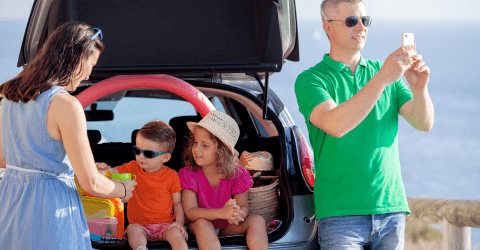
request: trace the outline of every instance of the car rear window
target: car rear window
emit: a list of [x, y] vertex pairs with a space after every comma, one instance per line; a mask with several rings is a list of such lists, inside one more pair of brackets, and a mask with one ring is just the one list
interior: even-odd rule
[[[129, 93], [129, 96], [124, 97], [117, 101], [100, 101], [96, 102], [97, 110], [112, 110], [114, 114], [114, 119], [105, 121], [87, 121], [87, 130], [96, 130], [100, 131], [102, 138], [100, 143], [111, 142], [118, 142], [131, 143], [131, 135], [133, 131], [139, 129], [148, 122], [154, 119], [159, 119], [167, 123], [174, 117], [183, 116], [196, 116], [197, 112], [193, 105], [181, 98], [172, 94], [165, 98], [138, 97], [135, 93]], [[217, 110], [224, 112], [226, 111], [219, 99], [215, 96], [210, 99]], [[90, 106], [84, 110], [92, 110]]]

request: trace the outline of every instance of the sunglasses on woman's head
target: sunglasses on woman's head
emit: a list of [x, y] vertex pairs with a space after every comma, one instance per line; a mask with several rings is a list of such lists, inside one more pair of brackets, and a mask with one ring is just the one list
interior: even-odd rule
[[150, 150], [143, 150], [136, 146], [133, 146], [132, 149], [134, 154], [138, 156], [139, 155], [142, 153], [143, 153], [145, 157], [151, 159], [157, 157], [157, 156], [163, 154], [170, 153], [172, 152], [157, 152]]
[[91, 38], [92, 42], [97, 36], [101, 39], [99, 40], [103, 40], [103, 36], [102, 31], [98, 28], [92, 28], [93, 31], [95, 31], [95, 33]]
[[[343, 20], [327, 20], [328, 22], [335, 21], [345, 21], [345, 25], [348, 27], [352, 27], [356, 26], [359, 20], [360, 19], [356, 16], [350, 16]], [[364, 16], [361, 18], [363, 26], [368, 27], [370, 26], [372, 22], [372, 18], [369, 16]]]

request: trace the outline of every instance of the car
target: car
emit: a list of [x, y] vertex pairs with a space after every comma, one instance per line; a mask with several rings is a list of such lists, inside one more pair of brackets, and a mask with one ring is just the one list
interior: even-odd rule
[[[136, 132], [147, 122], [157, 118], [169, 123], [177, 132], [177, 143], [171, 159], [166, 165], [178, 171], [183, 165], [180, 158], [187, 130], [186, 121], [198, 121], [212, 109], [217, 109], [233, 117], [240, 127], [240, 137], [235, 147], [239, 153], [267, 151], [272, 155], [274, 169], [266, 172], [279, 179], [274, 193], [278, 198], [278, 206], [275, 211], [276, 227], [271, 229], [268, 235], [269, 249], [319, 249], [317, 238], [317, 224], [314, 213], [313, 188], [314, 176], [312, 151], [304, 136], [281, 101], [269, 87], [269, 76], [281, 70], [285, 60], [299, 61], [299, 51], [295, 4], [294, 0], [257, 0], [227, 1], [223, 0], [189, 1], [182, 0], [170, 1], [147, 0], [137, 1], [87, 0], [36, 0], [33, 4], [18, 61], [19, 67], [31, 62], [49, 34], [62, 23], [72, 21], [81, 21], [100, 29], [105, 47], [89, 79], [83, 82], [72, 95], [76, 96], [85, 109], [89, 139], [95, 161], [117, 166], [135, 159], [131, 149], [135, 141]], [[103, 238], [91, 241], [95, 249], [129, 249], [128, 243], [123, 239]], [[247, 249], [245, 235], [228, 237], [221, 237], [220, 242], [225, 249]], [[148, 241], [147, 248], [152, 249], [170, 249], [169, 243], [161, 241]], [[197, 249], [195, 237], [191, 236], [187, 242], [190, 249]]]

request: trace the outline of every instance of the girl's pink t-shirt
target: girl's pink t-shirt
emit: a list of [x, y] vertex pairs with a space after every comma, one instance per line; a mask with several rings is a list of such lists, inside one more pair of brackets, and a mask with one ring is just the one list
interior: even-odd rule
[[[230, 180], [221, 180], [217, 187], [212, 187], [201, 169], [195, 172], [188, 169], [190, 165], [180, 169], [179, 174], [182, 189], [186, 189], [191, 190], [196, 193], [198, 208], [217, 209], [222, 208], [230, 198], [231, 199], [234, 195], [244, 193], [253, 186], [253, 182], [247, 170], [239, 165], [236, 168], [236, 175]], [[215, 229], [222, 229], [228, 227], [229, 224], [227, 220], [222, 219], [218, 219], [212, 222]]]

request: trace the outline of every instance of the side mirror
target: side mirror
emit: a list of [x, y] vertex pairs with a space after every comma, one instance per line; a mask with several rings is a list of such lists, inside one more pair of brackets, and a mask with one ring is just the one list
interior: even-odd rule
[[97, 105], [98, 104], [94, 103], [92, 104], [91, 105], [91, 110], [88, 110], [84, 111], [86, 116], [86, 120], [89, 121], [110, 121], [114, 119], [114, 114], [112, 110], [97, 110]]

